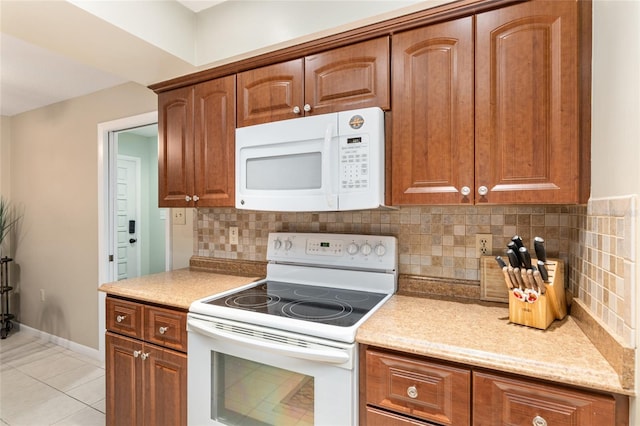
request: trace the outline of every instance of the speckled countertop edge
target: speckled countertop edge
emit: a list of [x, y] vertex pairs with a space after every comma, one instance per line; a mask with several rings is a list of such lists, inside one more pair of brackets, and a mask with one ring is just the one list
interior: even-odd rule
[[634, 396], [634, 390], [623, 388], [617, 373], [589, 340], [570, 316], [560, 321], [556, 321], [546, 330], [540, 330], [508, 322], [508, 308], [457, 301], [395, 295], [371, 316], [357, 331], [356, 340], [360, 343], [479, 367], [601, 391]]
[[193, 301], [248, 284], [261, 278], [257, 276], [232, 275], [201, 270], [185, 268], [172, 271], [155, 274], [104, 284], [98, 290], [113, 296], [130, 298], [145, 302], [163, 305], [180, 309], [187, 310]]

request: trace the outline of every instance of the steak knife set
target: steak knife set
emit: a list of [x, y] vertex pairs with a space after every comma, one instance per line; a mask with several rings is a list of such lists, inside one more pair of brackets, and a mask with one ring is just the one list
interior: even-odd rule
[[540, 237], [534, 237], [533, 242], [535, 256], [534, 260], [520, 236], [515, 235], [507, 245], [506, 255], [508, 262], [498, 255], [495, 259], [503, 273], [505, 282], [509, 290], [509, 318], [510, 322], [537, 328], [545, 330], [555, 320], [563, 319], [567, 314], [566, 298], [564, 284], [565, 278], [563, 261], [558, 259], [548, 259], [545, 248], [545, 240]]
[[534, 237], [534, 249], [537, 260], [534, 265], [530, 252], [524, 244], [520, 236], [515, 235], [507, 245], [507, 249], [506, 254], [509, 264], [500, 256], [496, 256], [496, 260], [504, 275], [506, 284], [509, 289], [515, 298], [524, 302], [533, 303], [539, 299], [539, 296], [546, 293], [546, 285], [549, 281], [549, 275], [546, 262], [547, 262], [546, 252], [543, 238], [539, 237]]

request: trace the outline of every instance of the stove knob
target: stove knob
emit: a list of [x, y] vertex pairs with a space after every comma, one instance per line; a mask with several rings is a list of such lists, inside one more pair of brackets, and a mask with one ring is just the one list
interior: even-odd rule
[[386, 250], [385, 246], [380, 243], [374, 248], [375, 253], [380, 257], [385, 255], [386, 254]]
[[282, 243], [279, 239], [275, 239], [273, 243], [274, 249], [277, 250], [281, 248], [282, 244]]
[[290, 240], [286, 240], [285, 243], [285, 250], [289, 251], [292, 247], [292, 242]]
[[347, 252], [349, 255], [353, 255], [357, 253], [359, 249], [358, 245], [354, 242], [353, 242], [349, 244], [347, 248]]
[[372, 247], [367, 243], [365, 243], [361, 248], [361, 253], [364, 255], [369, 255], [372, 251]]

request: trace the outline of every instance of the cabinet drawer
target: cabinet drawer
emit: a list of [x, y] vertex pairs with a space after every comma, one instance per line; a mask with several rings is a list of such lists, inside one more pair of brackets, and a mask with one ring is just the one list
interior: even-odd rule
[[519, 425], [544, 424], [550, 425], [611, 426], [616, 425], [616, 404], [613, 396], [608, 396], [513, 378], [503, 377], [486, 373], [474, 372], [473, 377], [473, 424], [477, 426], [488, 426], [500, 424]]
[[145, 340], [162, 346], [178, 350], [183, 352], [187, 351], [186, 313], [157, 307], [145, 307]]
[[143, 316], [143, 305], [136, 303], [107, 297], [106, 302], [106, 328], [111, 331], [140, 339], [143, 339], [143, 328], [142, 324]]
[[422, 426], [429, 425], [433, 425], [432, 423], [428, 423], [393, 413], [388, 412], [370, 407], [367, 407], [366, 416], [366, 426], [398, 426], [417, 425]]
[[367, 383], [366, 396], [367, 404], [376, 406], [446, 425], [470, 425], [470, 370], [451, 366], [373, 350], [368, 350], [366, 354], [366, 365]]

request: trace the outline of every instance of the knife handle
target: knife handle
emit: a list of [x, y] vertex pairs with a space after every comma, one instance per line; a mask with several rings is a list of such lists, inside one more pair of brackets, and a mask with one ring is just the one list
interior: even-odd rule
[[537, 259], [546, 262], [546, 250], [544, 246], [545, 240], [541, 237], [536, 236], [534, 239], [534, 248], [536, 255]]
[[520, 267], [520, 261], [518, 256], [517, 256], [515, 251], [511, 249], [508, 249], [507, 252], [506, 251], [510, 264], [513, 268]]
[[527, 270], [532, 269], [531, 260], [531, 258], [529, 253], [526, 247], [520, 247], [519, 250], [520, 256], [524, 266]]
[[517, 280], [514, 272], [514, 268], [510, 266], [508, 266], [507, 269], [510, 280], [514, 288], [519, 288], [519, 284]]
[[516, 267], [512, 269], [515, 276], [519, 287], [523, 290], [527, 288], [521, 274], [520, 269], [521, 268]]
[[506, 266], [505, 265], [502, 269], [503, 273], [505, 277], [505, 282], [507, 286], [510, 290], [514, 288], [514, 284], [512, 283], [511, 278], [508, 271], [508, 267]]
[[524, 245], [522, 240], [520, 236], [518, 235], [514, 235], [511, 240], [511, 241], [515, 243], [518, 248], [523, 247]]
[[549, 277], [548, 276], [548, 272], [546, 268], [545, 264], [546, 263], [541, 260], [538, 260], [538, 268], [541, 275], [541, 277], [544, 282], [548, 282]]
[[531, 288], [539, 292], [538, 286], [534, 278], [533, 277], [533, 270], [531, 269], [527, 269], [526, 272], [526, 276]]
[[541, 275], [540, 271], [536, 270], [537, 271], [533, 271], [533, 277], [536, 282], [537, 286], [539, 290], [540, 294], [544, 294], [546, 291], [546, 286], [541, 276]]

